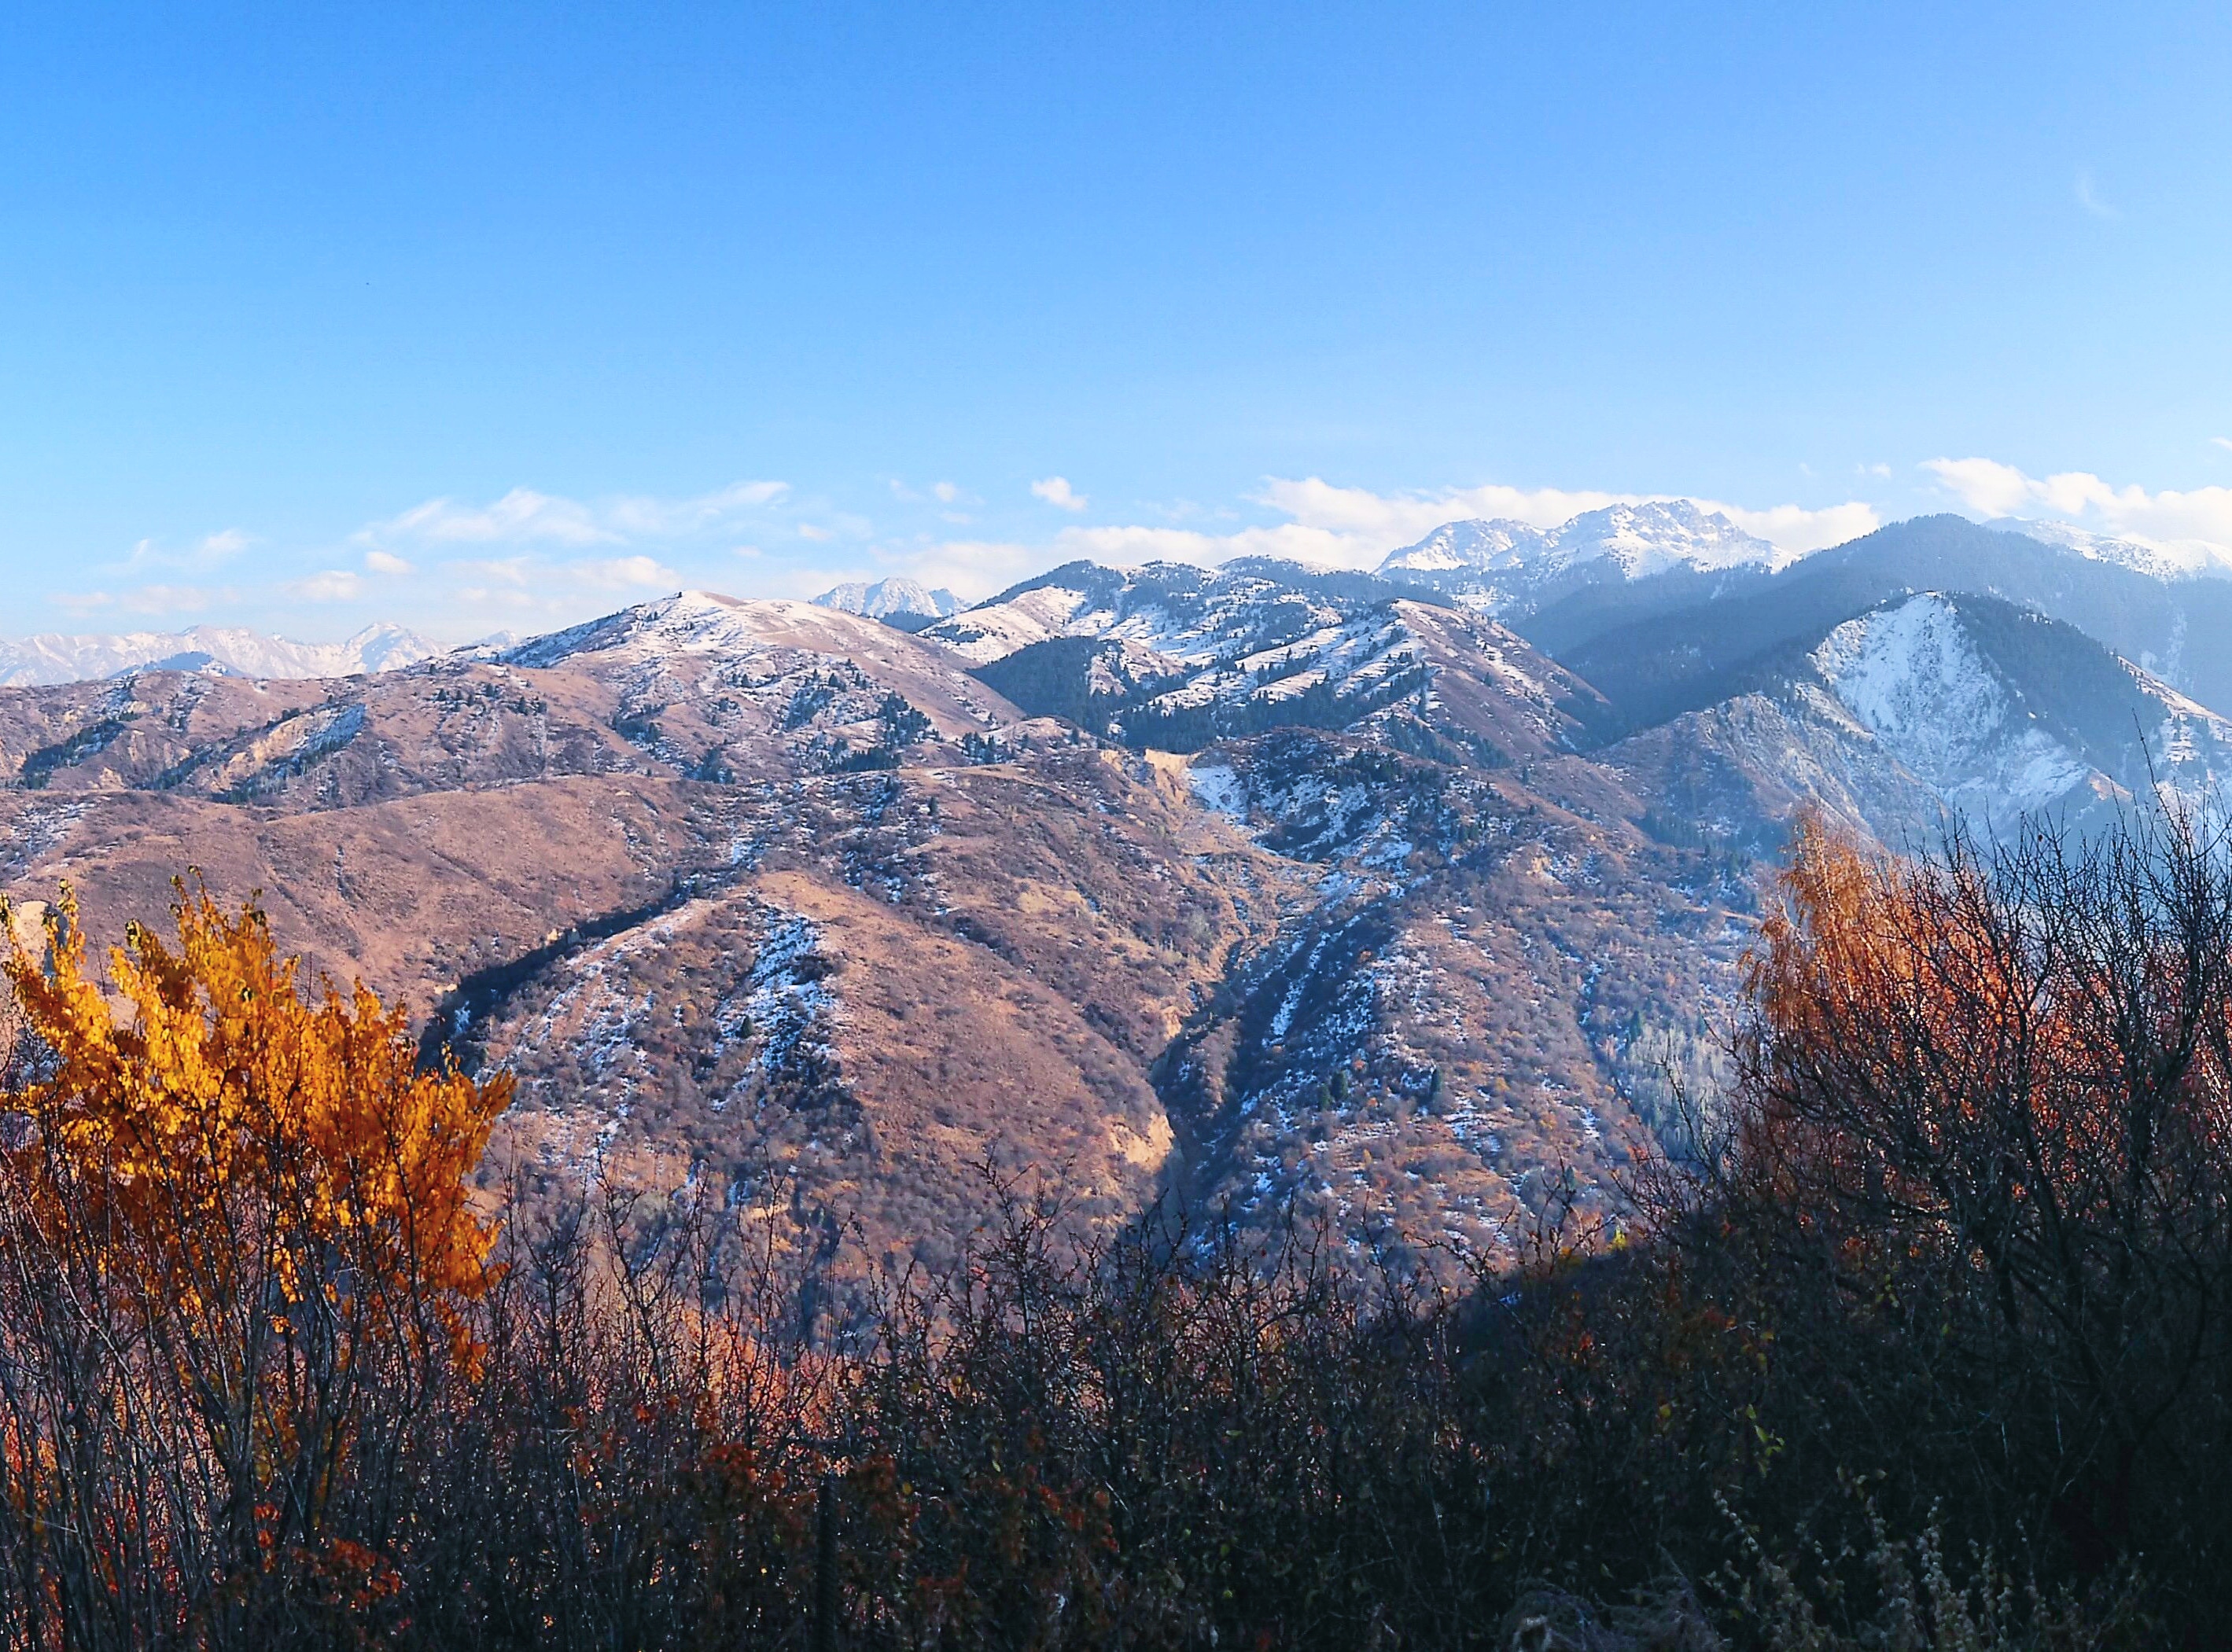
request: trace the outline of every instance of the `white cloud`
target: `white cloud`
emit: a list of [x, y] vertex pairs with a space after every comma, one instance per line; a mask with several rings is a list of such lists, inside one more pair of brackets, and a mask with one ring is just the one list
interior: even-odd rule
[[1742, 529], [1788, 552], [1806, 553], [1841, 544], [1876, 530], [1881, 521], [1872, 506], [1857, 501], [1816, 509], [1788, 505], [1755, 509], [1699, 501], [1726, 515]]
[[1262, 527], [1251, 527], [1221, 534], [1182, 528], [1138, 525], [1067, 528], [1056, 538], [1057, 561], [1083, 558], [1119, 564], [1165, 560], [1202, 565], [1220, 563], [1238, 556], [1262, 555], [1333, 566], [1358, 567], [1374, 565], [1390, 547], [1372, 539], [1306, 524], [1291, 522]]
[[789, 576], [798, 594], [811, 596], [845, 579], [875, 580], [901, 573], [934, 589], [944, 586], [967, 601], [980, 600], [1052, 565], [1087, 553], [1069, 549], [1059, 541], [1054, 547], [1010, 541], [960, 540], [940, 541], [905, 550], [879, 552], [874, 567], [833, 569], [827, 567], [797, 570]]
[[740, 482], [707, 494], [678, 500], [664, 500], [646, 496], [627, 496], [612, 502], [605, 509], [606, 519], [621, 534], [637, 537], [672, 537], [707, 528], [743, 514], [767, 508], [781, 500], [788, 491], [788, 484], [774, 481]]
[[597, 522], [594, 511], [582, 502], [517, 487], [487, 506], [462, 506], [447, 498], [432, 499], [362, 531], [360, 539], [449, 544], [525, 543], [545, 542], [580, 547], [618, 541], [619, 534]]
[[683, 582], [680, 574], [648, 555], [639, 554], [620, 558], [599, 560], [567, 565], [560, 571], [589, 589], [613, 591], [649, 588], [678, 589]]
[[1972, 509], [1992, 517], [2041, 511], [2103, 531], [2163, 546], [2203, 547], [2232, 556], [2232, 488], [2216, 486], [2191, 489], [2152, 491], [2131, 483], [2117, 487], [2090, 472], [2069, 471], [2034, 478], [2018, 468], [1981, 457], [1930, 460], [1923, 467], [1937, 476], [1941, 484]]
[[826, 542], [834, 537], [833, 530], [815, 524], [801, 522], [797, 526], [796, 532], [801, 538], [814, 542]]
[[1942, 485], [1972, 509], [1995, 517], [2013, 515], [2028, 505], [2034, 498], [2032, 480], [2018, 469], [1979, 457], [1958, 460], [1940, 458], [1926, 461], [1922, 468], [1935, 474]]
[[385, 551], [374, 549], [367, 552], [364, 558], [365, 567], [370, 572], [388, 575], [405, 575], [413, 572], [413, 565], [406, 560]]
[[646, 539], [672, 539], [702, 532], [779, 502], [788, 492], [788, 484], [773, 481], [746, 481], [699, 496], [674, 499], [627, 495], [590, 502], [517, 487], [487, 505], [463, 504], [446, 497], [430, 500], [384, 521], [368, 525], [354, 536], [357, 543], [377, 547], [411, 543], [435, 545], [542, 544], [579, 548]]
[[652, 556], [640, 554], [558, 562], [529, 554], [451, 563], [451, 571], [467, 579], [494, 585], [552, 594], [567, 589], [602, 592], [644, 588], [680, 588], [683, 576]]
[[539, 565], [528, 556], [519, 555], [503, 559], [483, 559], [459, 562], [451, 565], [452, 571], [471, 578], [489, 580], [501, 584], [524, 586], [531, 572]]
[[293, 594], [307, 601], [321, 602], [354, 600], [362, 593], [361, 576], [352, 571], [334, 569], [321, 572], [293, 584], [289, 588]]
[[2209, 438], [2212, 444], [2229, 451], [2232, 451], [2232, 437], [2218, 436]]
[[1338, 487], [1316, 477], [1269, 480], [1254, 497], [1309, 528], [1385, 541], [1384, 549], [1417, 539], [1447, 521], [1468, 517], [1508, 518], [1544, 528], [1558, 526], [1577, 514], [1636, 497], [1619, 494], [1548, 489], [1528, 490], [1494, 484], [1467, 489], [1450, 489], [1428, 494], [1385, 495], [1363, 489]]
[[907, 503], [933, 502], [951, 505], [968, 497], [958, 485], [951, 481], [941, 480], [931, 484], [926, 493], [918, 491], [899, 477], [887, 478], [888, 488], [894, 498]]
[[1074, 512], [1085, 510], [1088, 502], [1085, 496], [1076, 493], [1065, 477], [1055, 476], [1032, 482], [1028, 490], [1037, 497], [1060, 509]]
[[[1353, 567], [1373, 567], [1387, 551], [1417, 540], [1444, 522], [1464, 517], [1507, 518], [1541, 528], [1554, 528], [1585, 511], [1674, 496], [1550, 489], [1524, 489], [1500, 484], [1391, 496], [1363, 489], [1338, 487], [1314, 477], [1270, 480], [1254, 497], [1294, 518], [1286, 528], [1244, 530], [1235, 535], [1197, 536], [1214, 543], [1238, 541], [1231, 554], [1258, 554], [1295, 556]], [[1873, 508], [1859, 501], [1815, 509], [1787, 504], [1756, 510], [1699, 497], [1700, 508], [1722, 513], [1741, 528], [1788, 552], [1802, 553], [1843, 542], [1880, 525]]]
[[[1353, 569], [1372, 569], [1392, 550], [1456, 518], [1502, 515], [1544, 528], [1557, 527], [1584, 510], [1665, 496], [1580, 490], [1523, 489], [1498, 485], [1395, 496], [1307, 478], [1268, 480], [1251, 499], [1288, 519], [1216, 532], [1189, 527], [1137, 524], [1067, 527], [1048, 544], [960, 540], [878, 552], [875, 573], [803, 570], [797, 577], [817, 591], [837, 579], [899, 573], [975, 600], [1050, 566], [1080, 559], [1124, 565], [1165, 560], [1211, 567], [1241, 556], [1259, 555]], [[1756, 509], [1697, 500], [1786, 551], [1805, 552], [1849, 541], [1880, 525], [1874, 508], [1857, 501], [1816, 509], [1788, 505]]]
[[[1333, 536], [1314, 556], [1353, 567], [1373, 566], [1388, 550], [1418, 539], [1445, 522], [1463, 517], [1507, 518], [1543, 529], [1556, 527], [1585, 511], [1676, 496], [1549, 489], [1525, 489], [1498, 484], [1431, 493], [1388, 496], [1358, 488], [1340, 488], [1314, 478], [1271, 480], [1256, 496], [1257, 502], [1282, 510], [1299, 526]], [[1700, 508], [1722, 513], [1740, 527], [1788, 552], [1807, 552], [1844, 541], [1880, 525], [1874, 509], [1857, 501], [1816, 509], [1786, 504], [1757, 510], [1697, 497]], [[1312, 554], [1294, 550], [1274, 550], [1273, 554]]]
[[205, 535], [183, 549], [169, 549], [151, 537], [137, 541], [121, 567], [126, 571], [160, 568], [172, 568], [199, 572], [212, 569], [230, 560], [256, 541], [249, 534], [237, 528], [226, 528]]

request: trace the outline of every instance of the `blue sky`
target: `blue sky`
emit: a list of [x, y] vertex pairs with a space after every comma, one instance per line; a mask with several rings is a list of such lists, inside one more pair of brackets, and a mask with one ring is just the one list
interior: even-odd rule
[[1450, 514], [1560, 515], [1612, 496], [1697, 496], [1794, 547], [1928, 509], [2055, 515], [2112, 532], [2232, 544], [2232, 27], [2222, 7], [1163, 5], [22, 7], [0, 35], [0, 556], [11, 593], [0, 632], [244, 622], [318, 638], [393, 617], [448, 638], [556, 624], [685, 583], [748, 594], [805, 595], [839, 577], [914, 573], [975, 596], [1067, 554], [1214, 556], [1256, 547], [1362, 562]]

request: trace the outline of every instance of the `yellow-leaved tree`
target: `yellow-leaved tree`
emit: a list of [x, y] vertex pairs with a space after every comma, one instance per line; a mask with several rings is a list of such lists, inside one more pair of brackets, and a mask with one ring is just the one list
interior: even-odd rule
[[231, 912], [180, 884], [173, 943], [136, 924], [96, 980], [67, 892], [37, 951], [16, 943], [4, 966], [15, 1002], [14, 1052], [0, 1101], [0, 1515], [51, 1557], [49, 1577], [34, 1592], [37, 1639], [56, 1644], [261, 1644], [308, 1632], [321, 1601], [349, 1622], [392, 1577], [393, 1481], [416, 1410], [444, 1372], [474, 1357], [463, 1309], [482, 1290], [491, 1232], [472, 1214], [466, 1182], [511, 1085], [422, 1067], [406, 1015], [361, 986], [308, 992], [252, 902]]

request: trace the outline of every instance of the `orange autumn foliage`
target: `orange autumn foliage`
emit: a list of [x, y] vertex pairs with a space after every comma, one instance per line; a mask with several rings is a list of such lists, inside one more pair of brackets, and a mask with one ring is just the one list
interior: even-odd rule
[[2134, 1187], [2161, 1187], [2167, 1158], [2181, 1175], [2220, 1158], [2232, 1137], [2232, 971], [2225, 954], [2232, 926], [2221, 884], [2170, 826], [2153, 847], [2143, 839], [2104, 851], [2041, 837], [1984, 855], [1963, 841], [1940, 859], [1903, 859], [1864, 848], [1810, 821], [1802, 825], [1747, 974], [1754, 1020], [1747, 1061], [1755, 1107], [1745, 1118], [1765, 1159], [1852, 1194], [1865, 1185], [1890, 1203], [2019, 1234], [2034, 1221], [2151, 1220], [2129, 1206]]
[[19, 1526], [51, 1534], [64, 1552], [48, 1603], [64, 1643], [133, 1643], [144, 1630], [208, 1646], [266, 1644], [269, 1603], [354, 1599], [386, 1574], [378, 1556], [359, 1566], [336, 1521], [362, 1523], [366, 1461], [391, 1455], [445, 1371], [470, 1369], [478, 1353], [466, 1310], [486, 1290], [492, 1232], [473, 1215], [464, 1183], [512, 1087], [420, 1066], [406, 1016], [361, 986], [305, 995], [298, 961], [282, 956], [253, 903], [230, 912], [181, 885], [172, 944], [137, 923], [109, 956], [107, 985], [90, 974], [75, 908], [66, 894], [37, 953], [18, 941], [3, 966], [14, 1002], [14, 1047], [0, 1091], [0, 1364], [16, 1377], [0, 1423], [0, 1477]]
[[2034, 1413], [2068, 1476], [2054, 1513], [2081, 1551], [2099, 1559], [2131, 1540], [2144, 1485], [2173, 1422], [2222, 1366], [2232, 1286], [2232, 836], [2213, 820], [2161, 811], [2090, 839], [2040, 824], [1982, 845], [1956, 832], [1935, 857], [1901, 860], [1804, 824], [1749, 966], [1750, 1017], [1739, 1051], [1730, 1192], [1754, 1208], [1785, 1210], [1811, 1239], [1831, 1241], [1838, 1288], [1862, 1302], [1939, 1299], [1944, 1357], [1990, 1374], [2009, 1413]]
[[[136, 923], [109, 958], [115, 1003], [87, 971], [83, 937], [68, 900], [49, 918], [44, 960], [18, 944], [4, 967], [29, 1033], [52, 1054], [25, 1083], [0, 1096], [0, 1105], [37, 1122], [38, 1137], [10, 1156], [19, 1174], [40, 1159], [31, 1179], [59, 1221], [65, 1189], [79, 1202], [68, 1219], [98, 1227], [157, 1301], [211, 1306], [237, 1294], [243, 1268], [269, 1267], [290, 1302], [315, 1288], [331, 1299], [377, 1287], [477, 1294], [491, 1234], [470, 1212], [464, 1183], [512, 1090], [508, 1076], [479, 1084], [453, 1071], [421, 1072], [405, 1010], [387, 1008], [362, 984], [305, 1001], [296, 959], [281, 957], [262, 914], [250, 904], [232, 915], [181, 888], [175, 949]], [[237, 1241], [252, 1232], [262, 1254], [243, 1255]]]

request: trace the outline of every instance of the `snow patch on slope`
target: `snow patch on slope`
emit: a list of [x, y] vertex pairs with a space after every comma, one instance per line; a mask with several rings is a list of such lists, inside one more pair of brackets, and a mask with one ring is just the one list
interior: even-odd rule
[[1940, 594], [1925, 593], [1846, 622], [1833, 631], [1812, 653], [1812, 664], [1845, 709], [1902, 764], [1957, 808], [1992, 818], [2047, 807], [2089, 780], [2092, 768], [2025, 711], [1977, 651], [1956, 607]]

